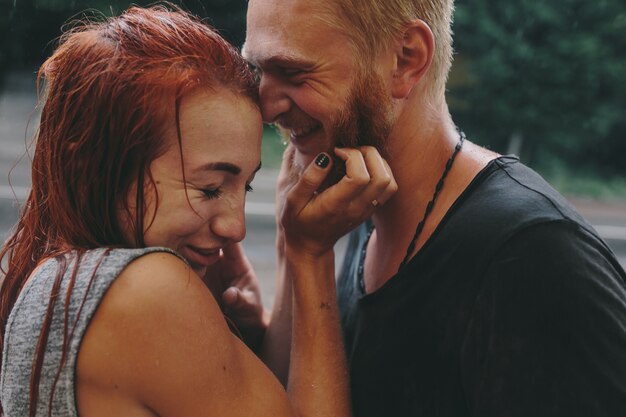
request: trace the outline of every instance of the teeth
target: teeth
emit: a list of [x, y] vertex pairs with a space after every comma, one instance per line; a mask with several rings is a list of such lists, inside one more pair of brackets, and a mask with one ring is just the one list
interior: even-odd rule
[[307, 134], [308, 134], [319, 127], [319, 125], [315, 125], [313, 126], [295, 129], [292, 129], [292, 136], [298, 137], [299, 136], [303, 136]]
[[196, 248], [194, 248], [195, 251], [204, 256], [208, 256], [216, 253], [219, 250], [204, 250]]

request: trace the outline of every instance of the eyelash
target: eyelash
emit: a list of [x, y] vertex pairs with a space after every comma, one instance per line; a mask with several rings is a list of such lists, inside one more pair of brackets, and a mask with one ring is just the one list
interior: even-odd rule
[[[222, 190], [219, 187], [215, 189], [203, 189], [201, 190], [205, 196], [209, 199], [215, 199], [219, 198], [222, 194]], [[246, 184], [245, 189], [246, 192], [253, 192], [253, 188], [250, 184]]]
[[283, 70], [283, 74], [284, 74], [288, 77], [295, 77], [300, 75], [304, 73], [304, 71], [300, 69], [292, 68], [286, 68], [284, 69]]
[[201, 190], [205, 196], [209, 199], [215, 199], [219, 198], [222, 194], [222, 192], [221, 188], [216, 188], [218, 189], [203, 189]]

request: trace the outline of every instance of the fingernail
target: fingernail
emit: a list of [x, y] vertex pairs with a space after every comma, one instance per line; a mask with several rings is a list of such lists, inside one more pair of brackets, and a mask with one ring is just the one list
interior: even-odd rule
[[316, 158], [315, 163], [317, 166], [323, 169], [327, 167], [329, 165], [330, 159], [328, 155], [324, 153], [320, 153]]

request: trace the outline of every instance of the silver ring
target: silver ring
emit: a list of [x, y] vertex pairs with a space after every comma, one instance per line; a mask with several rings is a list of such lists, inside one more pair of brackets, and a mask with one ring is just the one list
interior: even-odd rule
[[374, 199], [375, 200], [372, 200], [371, 204], [375, 207], [377, 207], [379, 204], [378, 200]]

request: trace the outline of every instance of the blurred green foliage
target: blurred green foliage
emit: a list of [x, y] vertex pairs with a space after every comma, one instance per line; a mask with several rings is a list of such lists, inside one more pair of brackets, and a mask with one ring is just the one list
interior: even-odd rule
[[[108, 16], [119, 14], [131, 5], [144, 6], [161, 3], [153, 0], [0, 0], [0, 73], [9, 67], [35, 69], [50, 55], [55, 45], [54, 40], [62, 34], [62, 26], [86, 13], [91, 14], [98, 13]], [[169, 3], [177, 5], [203, 18], [217, 29], [227, 39], [235, 45], [241, 46], [245, 37], [245, 20], [247, 0], [170, 0]]]
[[458, 2], [454, 29], [457, 55], [449, 95], [453, 116], [471, 138], [500, 152], [507, 152], [511, 144], [524, 160], [541, 169], [549, 171], [551, 164], [560, 164], [565, 160], [571, 169], [589, 169], [599, 176], [626, 176], [626, 82], [626, 3], [622, 0], [554, 0], [547, 2], [524, 0], [505, 2], [494, 0], [462, 0]]
[[283, 153], [286, 147], [286, 144], [279, 133], [271, 126], [265, 125], [264, 127], [262, 143], [262, 163], [264, 168], [278, 169], [281, 165]]

